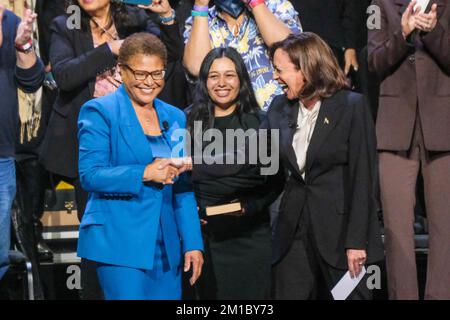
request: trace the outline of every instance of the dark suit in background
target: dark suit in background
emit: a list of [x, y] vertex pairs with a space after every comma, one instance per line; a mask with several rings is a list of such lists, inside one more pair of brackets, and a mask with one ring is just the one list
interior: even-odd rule
[[[295, 101], [289, 101], [284, 95], [274, 101], [269, 110], [267, 128], [280, 130], [280, 157], [282, 163], [290, 174], [284, 192], [280, 207], [280, 212], [274, 238], [273, 249], [274, 279], [273, 289], [274, 297], [278, 299], [293, 299], [330, 298], [330, 291], [348, 269], [346, 249], [364, 249], [367, 253], [367, 265], [382, 260], [383, 252], [374, 196], [374, 176], [376, 172], [376, 145], [373, 123], [366, 101], [361, 95], [344, 90], [337, 93], [331, 97], [323, 100], [306, 156], [305, 179], [301, 177], [292, 143], [295, 131], [299, 106]], [[370, 295], [364, 278], [349, 299], [368, 299]], [[325, 296], [317, 295], [323, 288]]]
[[380, 91], [379, 109], [376, 128], [380, 161], [380, 183], [385, 227], [389, 294], [391, 299], [418, 299], [418, 284], [414, 245], [414, 233], [413, 229], [416, 179], [420, 170], [423, 175], [429, 235], [428, 273], [425, 294], [425, 299], [450, 299], [450, 253], [448, 249], [450, 237], [450, 138], [450, 5], [448, 0], [431, 0], [428, 9], [434, 3], [438, 4], [438, 22], [434, 30], [428, 33], [413, 32], [410, 44], [402, 37], [401, 17], [410, 1], [407, 0], [376, 0], [372, 2], [381, 8], [381, 30], [369, 30], [369, 42], [368, 46], [369, 64], [382, 80]]
[[359, 24], [361, 17], [358, 11], [359, 5], [356, 3], [360, 0], [292, 0], [291, 2], [298, 13], [302, 24], [303, 30], [315, 33], [325, 40], [332, 49], [338, 59], [340, 65], [344, 66], [344, 55], [345, 49], [352, 48], [357, 49], [357, 36], [359, 32]]

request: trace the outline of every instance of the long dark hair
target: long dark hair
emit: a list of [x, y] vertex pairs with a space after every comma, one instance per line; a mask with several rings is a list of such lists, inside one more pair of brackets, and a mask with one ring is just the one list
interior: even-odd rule
[[[112, 19], [110, 19], [109, 24], [106, 26], [101, 26], [108, 30], [111, 27], [112, 25], [114, 21], [117, 25], [126, 26], [130, 22], [128, 18], [128, 13], [126, 7], [121, 1], [117, 0], [111, 0], [110, 12], [111, 14]], [[89, 16], [78, 3], [78, 0], [66, 0], [66, 10], [69, 6], [74, 5], [79, 6], [80, 8], [83, 16], [87, 17]]]
[[211, 50], [204, 59], [201, 65], [197, 84], [194, 95], [194, 102], [191, 111], [188, 116], [188, 128], [191, 132], [193, 129], [194, 121], [202, 121], [203, 125], [203, 131], [214, 126], [214, 109], [215, 105], [208, 93], [207, 84], [208, 74], [213, 63], [216, 59], [228, 57], [234, 63], [240, 83], [240, 89], [238, 94], [236, 112], [242, 124], [242, 115], [248, 113], [257, 115], [260, 109], [254, 94], [249, 75], [243, 60], [239, 53], [234, 48], [228, 47], [226, 48], [216, 48]]

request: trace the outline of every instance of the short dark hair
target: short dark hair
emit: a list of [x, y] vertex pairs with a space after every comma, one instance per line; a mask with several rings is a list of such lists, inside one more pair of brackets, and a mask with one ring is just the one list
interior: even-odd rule
[[167, 51], [165, 46], [161, 40], [156, 36], [152, 34], [144, 32], [139, 33], [135, 33], [126, 38], [120, 48], [119, 53], [118, 62], [121, 64], [127, 64], [133, 56], [140, 54], [151, 56], [151, 55], [155, 55], [161, 58], [165, 66], [167, 62]]
[[307, 100], [318, 96], [322, 98], [326, 98], [332, 96], [338, 91], [349, 87], [344, 73], [340, 67], [331, 49], [324, 40], [314, 33], [308, 32], [303, 33], [294, 35], [292, 34], [285, 39], [275, 43], [270, 48], [269, 53], [272, 61], [276, 50], [281, 49], [287, 53], [291, 61], [298, 69], [302, 71], [306, 83], [304, 88], [298, 97]]
[[206, 128], [212, 128], [214, 120], [214, 109], [215, 105], [208, 93], [207, 82], [209, 72], [214, 61], [221, 58], [228, 58], [234, 63], [240, 83], [240, 88], [237, 99], [237, 105], [236, 112], [241, 119], [242, 113], [252, 113], [257, 114], [260, 109], [256, 99], [247, 69], [241, 55], [232, 47], [212, 49], [205, 57], [201, 65], [197, 84], [194, 95], [194, 103], [188, 119], [188, 128], [192, 130], [194, 121], [202, 121]]

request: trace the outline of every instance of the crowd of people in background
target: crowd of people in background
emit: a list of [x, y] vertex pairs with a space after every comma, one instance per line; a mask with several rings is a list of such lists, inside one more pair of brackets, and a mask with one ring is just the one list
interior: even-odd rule
[[[386, 265], [389, 299], [419, 299], [414, 236], [415, 212], [421, 205], [426, 213], [429, 238], [425, 299], [450, 299], [450, 251], [450, 198], [450, 0], [432, 0], [422, 9], [416, 0], [156, 0], [147, 5], [129, 5], [120, 0], [17, 0], [0, 2], [0, 280], [8, 270], [11, 229], [15, 230], [17, 244], [32, 263], [36, 298], [46, 299], [40, 278], [40, 261], [51, 260], [54, 254], [42, 238], [44, 203], [55, 197], [55, 187], [61, 180], [74, 186], [79, 227], [78, 254], [81, 259], [81, 299], [333, 299], [331, 290], [347, 271], [355, 278], [370, 264]], [[253, 131], [260, 143], [262, 132], [275, 132], [266, 143], [280, 165], [275, 175], [261, 175], [262, 162], [226, 163], [249, 145], [249, 139], [228, 149], [229, 141], [220, 142], [229, 153], [212, 152], [212, 162], [195, 162], [195, 146], [203, 153], [211, 150], [210, 141], [202, 141], [203, 133], [213, 130], [226, 136], [227, 130]], [[366, 274], [348, 299], [373, 299], [373, 292], [366, 287]], [[232, 203], [240, 209], [212, 217], [207, 211]], [[368, 8], [375, 5], [379, 28], [367, 28]], [[179, 152], [174, 135], [183, 128], [188, 147]], [[195, 123], [204, 125], [199, 136]]]

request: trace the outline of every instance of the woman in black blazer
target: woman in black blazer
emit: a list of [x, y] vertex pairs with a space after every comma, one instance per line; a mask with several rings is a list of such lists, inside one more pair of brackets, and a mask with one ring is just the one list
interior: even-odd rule
[[[383, 256], [379, 224], [377, 219], [373, 184], [376, 166], [376, 145], [373, 125], [366, 100], [361, 95], [348, 91], [345, 77], [329, 47], [320, 37], [311, 33], [301, 33], [276, 44], [270, 49], [275, 69], [274, 78], [283, 86], [286, 95], [278, 97], [270, 106], [266, 126], [270, 129], [279, 129], [280, 139], [279, 149], [281, 161], [289, 174], [280, 207], [280, 212], [274, 236], [273, 253], [273, 293], [275, 299], [304, 299], [331, 298], [331, 290], [348, 270], [352, 277], [360, 274], [363, 266], [381, 260]], [[364, 278], [348, 298], [353, 299], [366, 299], [371, 297]]]
[[[53, 74], [59, 90], [49, 121], [40, 156], [43, 164], [55, 177], [61, 178], [74, 184], [78, 216], [80, 221], [87, 202], [87, 193], [81, 188], [78, 176], [78, 153], [77, 122], [80, 109], [83, 104], [92, 98], [102, 96], [115, 91], [121, 82], [116, 73], [117, 56], [124, 38], [136, 32], [148, 32], [159, 36], [168, 49], [168, 60], [166, 74], [166, 87], [158, 97], [175, 105], [179, 102], [173, 99], [175, 87], [182, 88], [183, 84], [175, 83], [174, 74], [175, 66], [180, 63], [183, 52], [183, 42], [177, 25], [173, 17], [173, 11], [167, 0], [163, 0], [158, 7], [150, 6], [144, 10], [108, 0], [70, 0], [68, 4], [68, 12], [72, 15], [63, 15], [55, 18], [51, 26], [51, 40], [49, 58]], [[89, 261], [82, 259], [81, 299], [96, 299], [101, 298], [95, 272]], [[147, 14], [151, 11], [163, 18], [160, 27], [153, 22]], [[77, 16], [77, 7], [81, 14]]]

